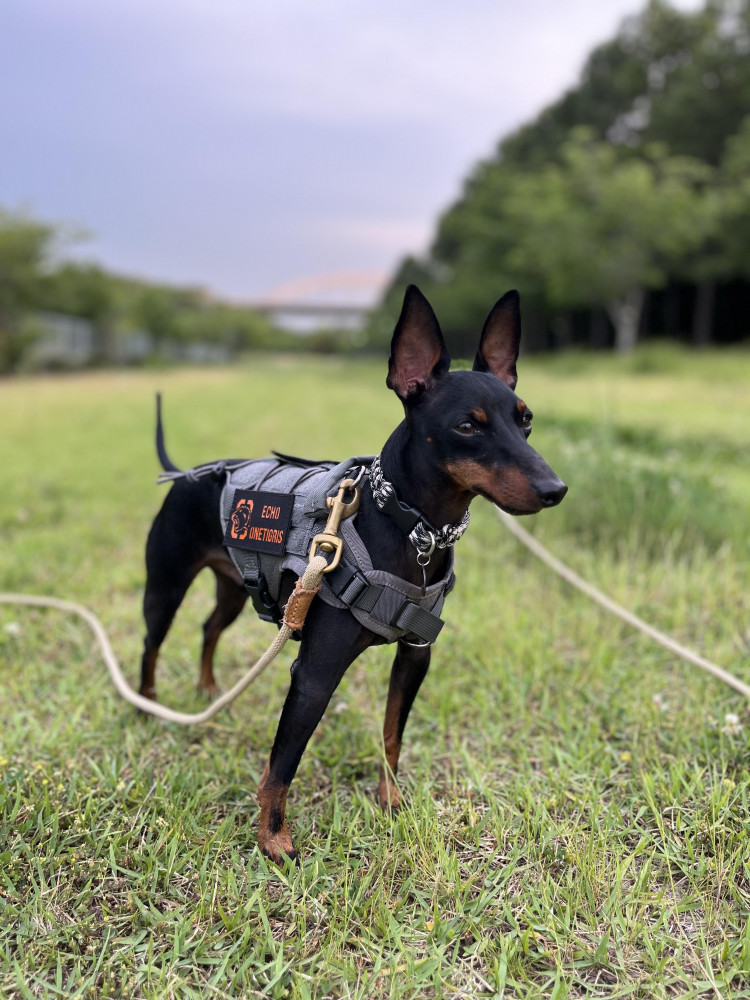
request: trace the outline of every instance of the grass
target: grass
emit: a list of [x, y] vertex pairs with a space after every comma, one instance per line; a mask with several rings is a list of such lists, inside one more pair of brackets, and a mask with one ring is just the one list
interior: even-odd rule
[[[738, 695], [625, 628], [549, 575], [504, 532], [491, 507], [477, 500], [470, 529], [457, 548], [459, 585], [446, 606], [447, 623], [409, 723], [401, 768], [410, 804], [392, 821], [373, 803], [391, 650], [371, 650], [348, 671], [304, 757], [288, 806], [303, 863], [281, 870], [267, 864], [255, 848], [255, 787], [270, 747], [287, 683], [288, 655], [211, 725], [189, 730], [136, 716], [115, 694], [84, 625], [51, 612], [0, 607], [0, 774], [0, 996], [12, 998], [510, 997], [750, 997], [750, 881], [747, 707]], [[153, 391], [164, 391], [168, 445], [178, 465], [278, 449], [325, 458], [376, 451], [401, 413], [384, 386], [383, 364], [268, 358], [230, 370], [97, 374], [0, 382], [0, 589], [53, 594], [84, 602], [100, 615], [133, 682], [141, 646], [142, 541], [163, 494], [154, 487]], [[524, 522], [563, 559], [647, 619], [748, 680], [750, 354], [680, 354], [657, 347], [626, 364], [579, 356], [523, 361], [519, 390], [537, 414], [532, 442], [571, 486], [563, 506]], [[188, 710], [202, 706], [195, 689], [199, 627], [211, 606], [210, 580], [199, 578], [180, 613], [159, 669], [161, 700]], [[273, 634], [248, 613], [221, 641], [217, 673], [226, 688], [264, 648]]]

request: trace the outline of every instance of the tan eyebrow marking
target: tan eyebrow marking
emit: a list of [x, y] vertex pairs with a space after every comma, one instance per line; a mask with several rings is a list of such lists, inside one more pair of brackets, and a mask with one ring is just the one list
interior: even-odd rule
[[517, 409], [519, 413], [523, 414], [527, 407], [524, 401], [519, 398], [517, 404]]
[[473, 418], [479, 422], [484, 424], [488, 423], [487, 415], [483, 408], [480, 407], [473, 410], [471, 414]]

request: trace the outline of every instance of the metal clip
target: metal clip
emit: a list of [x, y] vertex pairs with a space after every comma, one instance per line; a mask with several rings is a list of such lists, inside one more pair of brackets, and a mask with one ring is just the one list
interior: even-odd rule
[[[343, 519], [353, 515], [358, 510], [361, 491], [353, 479], [346, 479], [340, 484], [337, 496], [326, 498], [326, 504], [330, 511], [324, 531], [313, 538], [311, 545], [309, 559], [311, 560], [317, 554], [319, 549], [325, 553], [332, 553], [334, 557], [323, 572], [328, 573], [335, 569], [339, 564], [343, 550], [343, 541], [338, 535], [340, 524]], [[353, 490], [354, 495], [351, 501], [345, 502], [344, 497], [348, 490]]]

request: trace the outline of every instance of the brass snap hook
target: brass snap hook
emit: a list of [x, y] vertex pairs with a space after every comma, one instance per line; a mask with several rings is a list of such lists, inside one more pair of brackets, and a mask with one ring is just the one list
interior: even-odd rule
[[[326, 504], [330, 511], [324, 531], [313, 538], [310, 551], [310, 561], [320, 551], [334, 556], [331, 561], [323, 572], [328, 574], [339, 565], [343, 550], [343, 541], [338, 535], [340, 524], [343, 519], [353, 515], [358, 510], [360, 499], [361, 491], [353, 479], [345, 479], [340, 485], [336, 497], [330, 497], [326, 498]], [[353, 499], [347, 502], [343, 499], [348, 490], [353, 490]]]

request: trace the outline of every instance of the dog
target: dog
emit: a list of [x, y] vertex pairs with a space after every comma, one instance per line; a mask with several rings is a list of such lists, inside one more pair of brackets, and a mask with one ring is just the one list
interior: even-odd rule
[[[483, 328], [472, 370], [450, 371], [450, 358], [434, 309], [414, 285], [408, 287], [392, 340], [386, 384], [404, 404], [404, 418], [387, 440], [378, 459], [379, 481], [371, 469], [363, 478], [355, 528], [367, 551], [374, 577], [401, 581], [405, 593], [429, 594], [438, 581], [452, 586], [452, 546], [468, 520], [469, 504], [479, 495], [513, 515], [531, 514], [560, 503], [568, 489], [528, 442], [533, 413], [515, 393], [521, 328], [519, 294], [509, 291], [491, 309]], [[146, 551], [147, 579], [144, 598], [145, 636], [140, 693], [155, 700], [155, 669], [159, 649], [192, 579], [208, 565], [216, 576], [217, 606], [204, 624], [199, 687], [212, 696], [216, 691], [212, 661], [221, 632], [238, 617], [249, 594], [225, 543], [247, 534], [252, 502], [237, 502], [224, 534], [218, 513], [224, 478], [220, 462], [209, 475], [175, 480], [151, 528]], [[307, 617], [273, 746], [258, 788], [260, 811], [258, 839], [261, 852], [276, 863], [297, 858], [286, 816], [287, 794], [303, 753], [347, 667], [370, 645], [389, 640], [356, 617], [354, 608], [335, 606], [316, 597]], [[430, 664], [431, 642], [401, 631], [390, 677], [384, 721], [384, 762], [379, 773], [378, 796], [381, 808], [395, 810], [401, 803], [397, 774], [404, 729], [411, 707]], [[163, 468], [180, 473], [167, 456], [159, 417], [157, 447]], [[285, 602], [293, 588], [294, 574], [285, 572], [279, 599]], [[383, 493], [396, 499], [383, 503]]]

